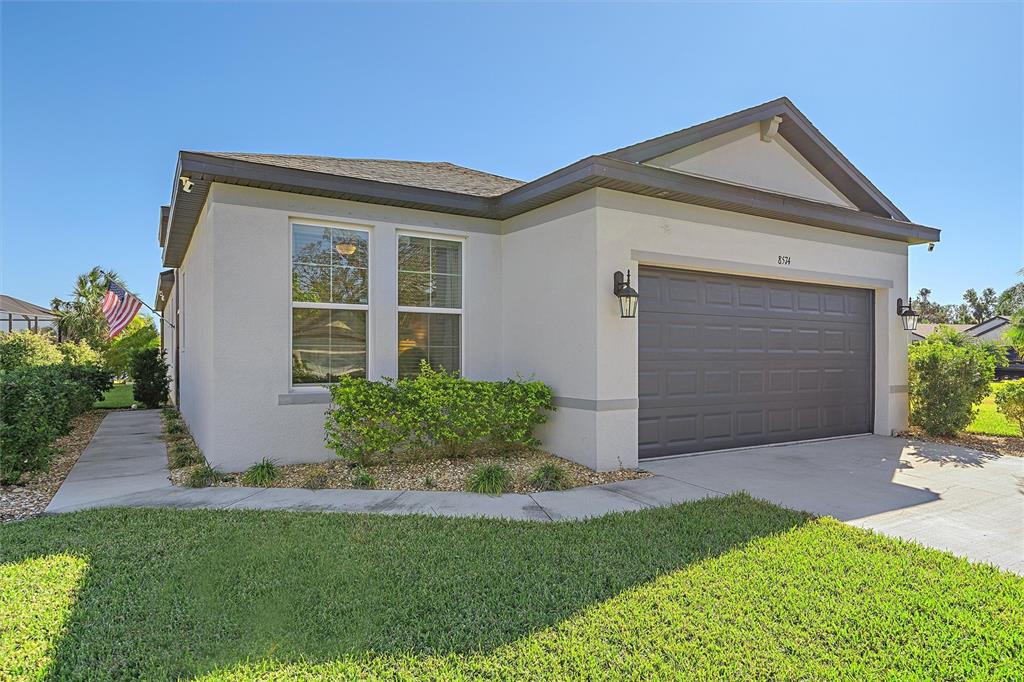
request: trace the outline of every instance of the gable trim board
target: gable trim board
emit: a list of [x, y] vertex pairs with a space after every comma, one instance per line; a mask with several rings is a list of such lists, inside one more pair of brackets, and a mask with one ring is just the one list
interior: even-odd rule
[[610, 152], [606, 156], [638, 163], [643, 163], [679, 148], [691, 145], [774, 116], [782, 116], [777, 133], [783, 137], [844, 195], [863, 211], [905, 222], [910, 222], [908, 217], [858, 170], [799, 110], [786, 96], [703, 123]]

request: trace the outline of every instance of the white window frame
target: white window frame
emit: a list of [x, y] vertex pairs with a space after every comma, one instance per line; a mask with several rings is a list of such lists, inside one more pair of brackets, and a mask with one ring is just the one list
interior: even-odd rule
[[[466, 368], [465, 364], [466, 304], [467, 300], [466, 271], [467, 253], [466, 246], [467, 236], [463, 234], [456, 234], [445, 232], [436, 232], [420, 230], [396, 230], [395, 243], [395, 298], [396, 304], [395, 325], [396, 335], [394, 339], [396, 358], [395, 377], [399, 374], [397, 364], [398, 354], [398, 317], [400, 313], [424, 313], [460, 315], [459, 339], [459, 376], [465, 376]], [[398, 281], [400, 275], [399, 250], [399, 243], [402, 236], [425, 238], [433, 240], [457, 242], [461, 245], [461, 266], [460, 281], [461, 285], [460, 308], [455, 308], [397, 305], [399, 292]]]
[[[372, 247], [373, 233], [370, 226], [364, 225], [295, 217], [289, 219], [288, 241], [288, 295], [290, 304], [288, 314], [289, 353], [288, 358], [288, 384], [291, 390], [300, 392], [306, 390], [321, 391], [332, 384], [328, 383], [294, 383], [293, 310], [297, 308], [316, 309], [360, 310], [366, 312], [366, 349], [365, 378], [371, 378], [372, 348], [371, 340], [372, 332], [370, 306], [372, 283]], [[312, 302], [301, 302], [293, 300], [292, 277], [294, 262], [294, 229], [296, 225], [333, 228], [366, 233], [367, 243], [367, 304], [360, 304]]]

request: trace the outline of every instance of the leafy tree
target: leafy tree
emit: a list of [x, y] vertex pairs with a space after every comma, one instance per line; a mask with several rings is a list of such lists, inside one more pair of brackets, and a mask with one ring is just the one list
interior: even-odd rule
[[998, 299], [996, 292], [993, 288], [989, 287], [982, 291], [980, 295], [972, 288], [967, 290], [963, 295], [963, 299], [968, 309], [970, 319], [968, 323], [978, 324], [994, 316], [996, 304]]
[[109, 344], [107, 336], [109, 327], [102, 313], [102, 303], [107, 287], [108, 277], [117, 278], [116, 274], [108, 270], [109, 275], [105, 274], [100, 267], [96, 266], [89, 271], [78, 276], [70, 299], [66, 301], [55, 297], [51, 303], [51, 307], [57, 314], [58, 322], [63, 338], [73, 341], [83, 341], [97, 351], [104, 351]]
[[89, 364], [98, 366], [101, 364], [99, 353], [83, 341], [72, 342], [68, 341], [57, 344], [57, 349], [63, 358], [64, 364], [77, 365]]
[[117, 376], [126, 376], [130, 371], [132, 356], [140, 350], [159, 347], [159, 336], [154, 320], [148, 315], [138, 314], [116, 338], [111, 341], [103, 354], [103, 363], [107, 369]]
[[917, 299], [913, 302], [913, 306], [919, 314], [922, 322], [937, 324], [950, 323], [948, 306], [944, 306], [930, 300], [931, 290], [926, 288], [921, 288], [917, 295]]

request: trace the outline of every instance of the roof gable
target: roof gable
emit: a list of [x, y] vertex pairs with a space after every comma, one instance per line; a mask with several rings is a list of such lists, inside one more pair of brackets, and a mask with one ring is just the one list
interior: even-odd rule
[[776, 116], [781, 118], [777, 126], [777, 134], [781, 137], [844, 197], [860, 210], [880, 216], [908, 222], [907, 216], [869, 181], [796, 107], [787, 97], [778, 99], [713, 120], [610, 152], [606, 156], [636, 163], [645, 163], [684, 148], [762, 121], [770, 121]]
[[859, 208], [840, 192], [804, 157], [784, 138], [778, 135], [764, 135], [761, 123], [752, 123], [648, 160], [645, 164], [722, 180], [729, 182], [854, 209]]

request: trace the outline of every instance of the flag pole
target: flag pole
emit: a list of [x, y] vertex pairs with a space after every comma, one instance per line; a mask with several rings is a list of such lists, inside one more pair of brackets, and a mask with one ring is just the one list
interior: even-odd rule
[[113, 281], [123, 287], [126, 291], [137, 299], [140, 303], [159, 317], [162, 323], [172, 328], [176, 328], [174, 324], [167, 321], [162, 313], [156, 310], [146, 303], [142, 297], [128, 290], [127, 286], [109, 273], [102, 270], [97, 270], [108, 279]]

